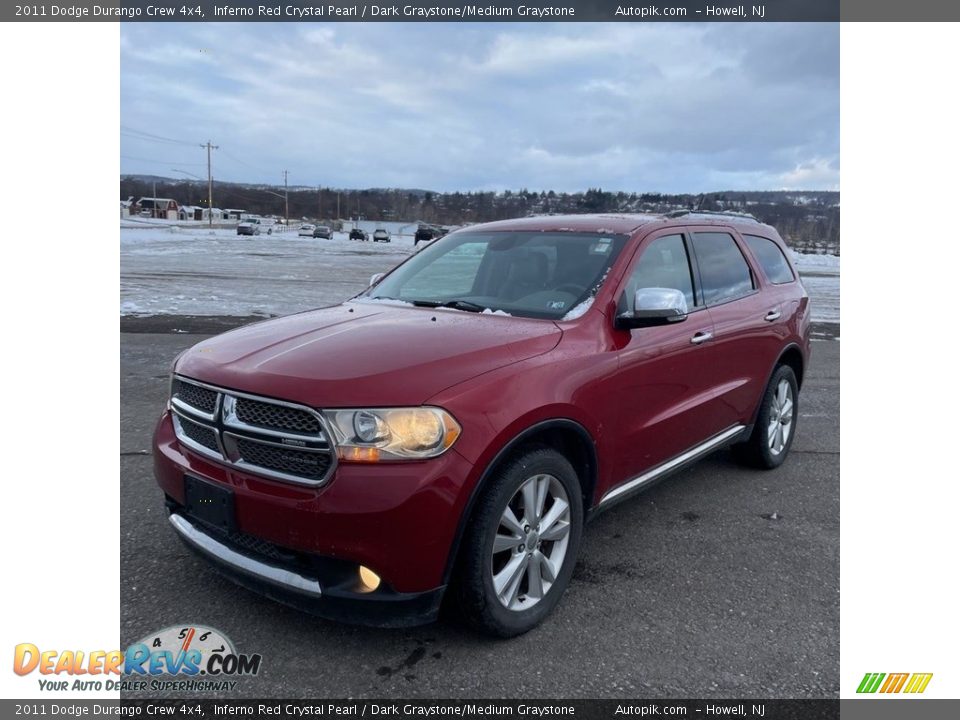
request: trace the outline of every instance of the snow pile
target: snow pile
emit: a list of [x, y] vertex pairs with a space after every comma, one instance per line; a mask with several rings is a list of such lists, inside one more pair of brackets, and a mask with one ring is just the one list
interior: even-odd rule
[[586, 300], [580, 303], [574, 307], [561, 318], [561, 320], [566, 321], [574, 320], [584, 315], [594, 303], [594, 297], [591, 296]]
[[399, 307], [415, 307], [412, 303], [391, 298], [359, 297], [353, 299], [353, 302], [368, 304], [374, 304]]
[[840, 269], [840, 257], [833, 255], [807, 254], [791, 251], [792, 258], [794, 263], [801, 272], [805, 270], [832, 271], [839, 273]]

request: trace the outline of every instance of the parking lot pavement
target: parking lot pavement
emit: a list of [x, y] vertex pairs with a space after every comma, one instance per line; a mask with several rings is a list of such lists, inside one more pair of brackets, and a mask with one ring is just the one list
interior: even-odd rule
[[724, 451], [600, 516], [587, 529], [573, 581], [556, 612], [534, 631], [507, 642], [481, 637], [452, 620], [409, 630], [383, 630], [339, 625], [296, 612], [232, 585], [187, 551], [169, 529], [161, 495], [152, 478], [149, 437], [166, 395], [169, 363], [178, 351], [202, 339], [201, 335], [122, 333], [121, 337], [121, 639], [123, 648], [155, 630], [184, 622], [220, 628], [242, 652], [263, 654], [260, 675], [241, 679], [231, 697], [517, 697], [521, 698], [626, 697], [838, 697], [839, 661], [839, 341], [814, 342], [813, 359], [800, 398], [801, 418], [791, 456], [780, 470], [767, 473], [738, 467]]

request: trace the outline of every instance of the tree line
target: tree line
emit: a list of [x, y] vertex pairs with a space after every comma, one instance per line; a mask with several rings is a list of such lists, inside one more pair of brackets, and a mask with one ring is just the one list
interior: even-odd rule
[[[540, 214], [651, 212], [658, 213], [681, 209], [746, 212], [775, 227], [789, 244], [800, 251], [839, 253], [839, 193], [831, 191], [746, 191], [687, 194], [616, 192], [595, 188], [573, 193], [522, 190], [495, 192], [437, 192], [413, 189], [339, 189], [294, 187], [287, 192], [291, 221], [312, 220], [362, 219], [405, 222], [421, 222], [452, 226]], [[283, 217], [285, 212], [284, 189], [280, 187], [215, 182], [214, 187], [214, 207], [235, 208], [259, 215]], [[156, 196], [176, 199], [180, 204], [206, 206], [207, 183], [146, 176], [121, 176], [120, 199]]]

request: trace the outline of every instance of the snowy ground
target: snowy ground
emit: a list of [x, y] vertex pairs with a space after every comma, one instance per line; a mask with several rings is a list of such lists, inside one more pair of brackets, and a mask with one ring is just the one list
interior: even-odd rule
[[[336, 233], [331, 240], [300, 238], [293, 232], [252, 237], [236, 235], [235, 229], [186, 229], [146, 223], [122, 223], [120, 231], [121, 287], [120, 310], [121, 316], [184, 315], [207, 316], [262, 316], [281, 315], [340, 302], [365, 288], [372, 274], [388, 270], [413, 253], [413, 235], [394, 235], [392, 244], [348, 241], [346, 233]], [[794, 255], [813, 305], [813, 320], [839, 324], [840, 259], [836, 256]]]
[[121, 315], [281, 315], [339, 302], [366, 287], [372, 274], [386, 270], [405, 259], [413, 250], [413, 236], [395, 236], [390, 244], [349, 241], [345, 233], [335, 233], [331, 240], [298, 237], [295, 232], [274, 235], [238, 236], [235, 230], [196, 230], [121, 228]]
[[840, 323], [840, 258], [832, 255], [807, 255], [793, 252], [793, 259], [800, 273], [803, 284], [811, 298], [813, 313], [814, 322]]

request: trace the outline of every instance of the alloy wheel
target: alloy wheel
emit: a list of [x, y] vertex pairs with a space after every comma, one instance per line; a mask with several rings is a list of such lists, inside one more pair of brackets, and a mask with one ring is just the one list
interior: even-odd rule
[[555, 477], [548, 474], [539, 474], [525, 479], [502, 511], [493, 545], [491, 564], [494, 591], [501, 604], [511, 611], [527, 610], [545, 597], [556, 580], [566, 556], [570, 533], [570, 504], [564, 485]]
[[782, 453], [788, 442], [792, 431], [794, 408], [793, 389], [786, 378], [780, 380], [771, 402], [769, 421], [767, 431], [767, 440], [770, 451], [775, 456]]

